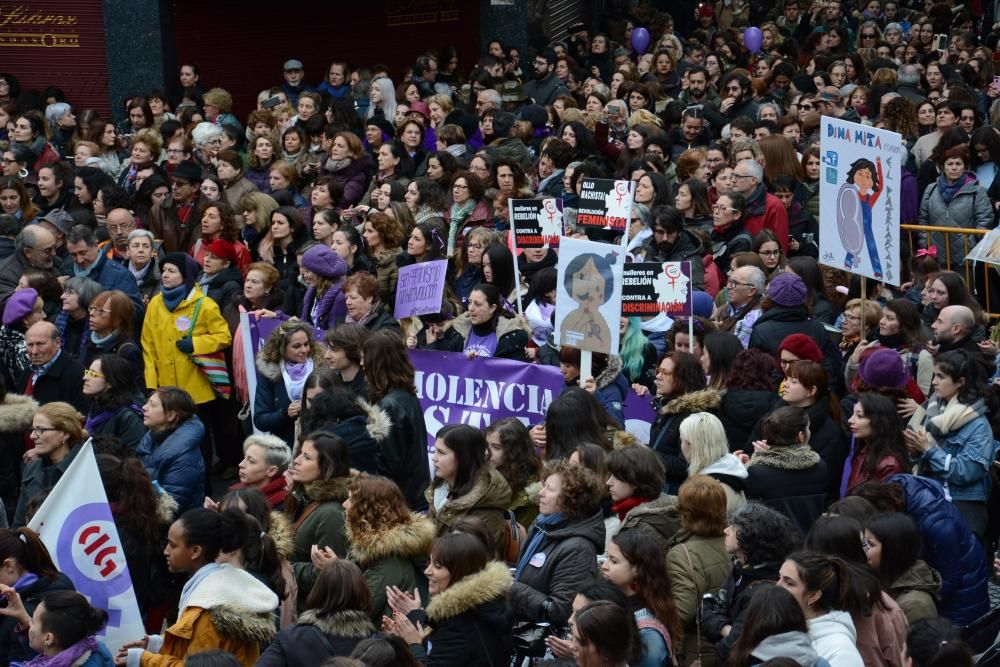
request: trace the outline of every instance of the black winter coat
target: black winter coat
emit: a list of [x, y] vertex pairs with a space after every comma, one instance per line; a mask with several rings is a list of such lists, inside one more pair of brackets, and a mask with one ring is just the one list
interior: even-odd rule
[[[734, 565], [733, 573], [726, 578], [722, 588], [726, 605], [702, 604], [703, 613], [702, 630], [704, 636], [714, 643], [716, 652], [721, 661], [725, 662], [732, 647], [740, 636], [745, 619], [745, 613], [754, 595], [758, 591], [775, 584], [779, 577], [780, 562], [763, 564], [752, 567], [742, 567], [738, 564]], [[721, 637], [721, 628], [726, 625], [731, 625], [730, 633], [725, 637]]]
[[431, 484], [427, 456], [427, 435], [423, 412], [416, 395], [396, 388], [382, 398], [378, 406], [388, 414], [391, 424], [389, 435], [379, 446], [378, 459], [378, 472], [396, 482], [400, 487], [411, 510], [415, 512], [424, 512], [428, 505], [423, 492]]
[[[605, 550], [605, 529], [602, 511], [598, 511], [588, 518], [572, 520], [562, 526], [547, 531], [533, 555], [542, 554], [544, 558], [538, 566], [528, 563], [511, 587], [509, 598], [512, 610], [519, 621], [548, 622], [558, 627], [566, 623], [572, 610], [572, 604], [575, 594], [592, 584], [598, 574], [596, 556]], [[540, 528], [535, 524], [530, 531], [518, 560]]]
[[321, 664], [334, 657], [348, 657], [360, 641], [375, 634], [376, 630], [365, 612], [350, 610], [340, 611], [320, 617], [313, 609], [302, 613], [295, 624], [282, 629], [262, 654], [256, 665], [260, 667], [311, 667]]
[[[35, 383], [31, 395], [40, 405], [52, 402], [60, 401], [69, 403], [84, 415], [88, 412], [89, 402], [83, 394], [82, 387], [83, 366], [71, 355], [63, 351], [55, 361]], [[23, 395], [31, 374], [31, 369], [29, 365], [21, 374], [12, 390]]]
[[719, 411], [719, 415], [726, 433], [730, 452], [742, 450], [748, 453], [752, 452], [751, 442], [756, 438], [751, 435], [761, 416], [770, 412], [777, 396], [775, 391], [734, 389], [730, 389], [722, 397]]
[[231, 265], [225, 268], [217, 274], [207, 283], [201, 285], [203, 293], [218, 304], [220, 312], [238, 295], [242, 293], [242, 288], [243, 277], [237, 267]]
[[[832, 500], [839, 497], [840, 477], [849, 449], [849, 438], [841, 422], [832, 418], [829, 413], [829, 397], [821, 396], [815, 404], [806, 409], [809, 415], [811, 436], [809, 444], [813, 451], [817, 452], [826, 465], [830, 483], [828, 490], [828, 498]], [[776, 409], [788, 405], [780, 398], [756, 424], [750, 437], [750, 442], [763, 438], [761, 432], [764, 418]]]
[[430, 667], [507, 667], [512, 651], [512, 631], [514, 616], [506, 601], [506, 593], [512, 581], [505, 564], [495, 561], [488, 564], [484, 570], [465, 577], [431, 599], [425, 610], [417, 609], [408, 615], [411, 622], [418, 622], [432, 630], [426, 641], [427, 645], [415, 644], [410, 646], [412, 653], [421, 664]]
[[754, 454], [748, 467], [747, 498], [760, 500], [773, 509], [787, 516], [798, 525], [803, 535], [807, 534], [813, 523], [825, 510], [830, 476], [825, 462], [807, 445], [796, 447], [775, 447]]

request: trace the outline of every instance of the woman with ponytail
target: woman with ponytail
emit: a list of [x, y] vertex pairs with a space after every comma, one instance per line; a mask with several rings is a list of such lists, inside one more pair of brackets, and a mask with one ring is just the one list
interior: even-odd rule
[[166, 611], [164, 608], [169, 595], [166, 562], [162, 553], [161, 542], [176, 509], [176, 504], [168, 493], [156, 494], [151, 479], [139, 460], [131, 457], [122, 459], [109, 454], [99, 454], [97, 458], [98, 469], [121, 542], [141, 613], [146, 621], [146, 629], [153, 631], [160, 629]]
[[[244, 568], [253, 573], [269, 572], [266, 584], [281, 598], [279, 608], [279, 626], [283, 628], [294, 623], [298, 614], [297, 605], [298, 588], [290, 561], [293, 547], [293, 527], [286, 514], [272, 508], [270, 501], [260, 490], [251, 488], [232, 488], [217, 505], [218, 510], [237, 509], [247, 514], [259, 523], [261, 533], [267, 534], [260, 539], [260, 565]], [[255, 548], [245, 548], [243, 555], [244, 562], [256, 563], [258, 559]], [[278, 577], [274, 571], [273, 561], [277, 561]], [[216, 509], [207, 500], [208, 509]]]
[[112, 656], [104, 645], [94, 636], [103, 629], [109, 619], [106, 610], [92, 607], [84, 596], [74, 591], [56, 591], [45, 595], [43, 601], [37, 606], [32, 616], [27, 613], [16, 590], [6, 585], [0, 585], [0, 591], [7, 599], [7, 608], [17, 620], [20, 627], [26, 629], [30, 648], [39, 655], [22, 665], [26, 667], [58, 667], [66, 664], [75, 667], [103, 667], [112, 663]]
[[276, 634], [274, 616], [278, 601], [276, 594], [250, 573], [227, 564], [216, 562], [220, 554], [240, 551], [253, 537], [247, 515], [235, 510], [216, 511], [200, 508], [188, 511], [172, 524], [168, 533], [165, 554], [171, 572], [185, 574], [190, 577], [181, 592], [177, 621], [162, 636], [152, 635], [124, 644], [118, 652], [116, 664], [141, 665], [145, 667], [180, 667], [187, 656], [211, 649], [221, 649], [234, 655], [243, 667], [255, 665], [260, 656], [260, 646], [272, 640]]
[[[57, 569], [47, 549], [36, 533], [26, 528], [16, 530], [0, 529], [0, 582], [3, 586], [3, 593], [8, 593], [8, 587], [14, 590], [19, 598], [23, 612], [29, 616], [33, 614], [45, 595], [57, 591], [74, 591], [74, 584]], [[20, 619], [17, 610], [9, 604], [0, 608], [0, 664], [9, 664], [13, 661], [26, 661], [38, 653], [30, 647], [26, 637], [16, 630]]]
[[777, 585], [789, 591], [797, 600], [806, 618], [810, 637], [817, 652], [834, 667], [861, 667], [865, 665], [856, 645], [857, 635], [852, 615], [866, 616], [872, 613], [872, 601], [880, 598], [881, 592], [877, 578], [871, 571], [835, 556], [827, 556], [801, 550], [789, 556], [781, 567]]

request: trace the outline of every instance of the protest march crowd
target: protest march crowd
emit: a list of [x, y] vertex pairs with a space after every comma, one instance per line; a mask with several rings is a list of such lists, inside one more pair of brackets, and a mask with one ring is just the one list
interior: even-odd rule
[[[725, 1], [673, 18], [640, 0], [526, 51], [491, 40], [478, 60], [451, 47], [427, 49], [406, 69], [337, 59], [326, 72], [307, 72], [293, 54], [243, 119], [223, 81], [202, 81], [197, 64], [184, 63], [169, 90], [132, 91], [119, 124], [67, 100], [60, 89], [22, 90], [14, 73], [0, 73], [0, 360], [0, 595], [0, 663], [32, 666], [525, 665], [895, 667], [967, 666], [992, 645], [998, 628], [987, 591], [999, 534], [1000, 330], [991, 326], [987, 294], [1000, 285], [988, 264], [965, 264], [961, 229], [993, 229], [1000, 206], [999, 26], [982, 25], [980, 1], [844, 0]], [[822, 117], [898, 133], [903, 143], [890, 196], [902, 225], [934, 226], [933, 232], [900, 235], [896, 279], [863, 280], [850, 263], [828, 262], [818, 239], [832, 202], [820, 201]], [[87, 597], [37, 520], [66, 471], [81, 457], [94, 457], [145, 631], [118, 646], [102, 640], [121, 615]], [[609, 296], [646, 278], [622, 279], [599, 253], [559, 259], [572, 243], [588, 242], [629, 263], [682, 263], [688, 316], [675, 317]], [[516, 408], [497, 420], [460, 419], [453, 395], [492, 391], [492, 363], [537, 377], [556, 377], [555, 391], [533, 393], [538, 419]], [[526, 201], [563, 224], [515, 239], [510, 211]], [[868, 238], [885, 159], [856, 178]], [[596, 186], [623, 180], [627, 206], [621, 218], [600, 217]], [[429, 399], [420, 360], [429, 357], [458, 376]], [[556, 321], [583, 332], [568, 345]]]

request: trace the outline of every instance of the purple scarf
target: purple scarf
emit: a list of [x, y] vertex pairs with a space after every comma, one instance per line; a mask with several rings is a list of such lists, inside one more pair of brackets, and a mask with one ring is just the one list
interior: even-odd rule
[[22, 663], [12, 663], [12, 667], [70, 667], [88, 652], [92, 654], [99, 652], [99, 645], [97, 639], [92, 635], [81, 640], [53, 656], [38, 655], [29, 661]]
[[110, 410], [106, 410], [97, 414], [93, 414], [88, 417], [85, 423], [85, 428], [91, 435], [98, 428], [123, 410], [127, 409], [131, 409], [141, 416], [142, 412], [141, 407], [135, 404], [123, 406]]

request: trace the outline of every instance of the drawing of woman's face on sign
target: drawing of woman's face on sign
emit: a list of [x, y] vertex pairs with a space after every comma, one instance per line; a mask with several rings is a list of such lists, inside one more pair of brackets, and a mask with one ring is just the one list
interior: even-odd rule
[[606, 286], [606, 281], [597, 267], [591, 254], [580, 269], [574, 272], [571, 278], [570, 295], [584, 310], [595, 311], [605, 302]]

